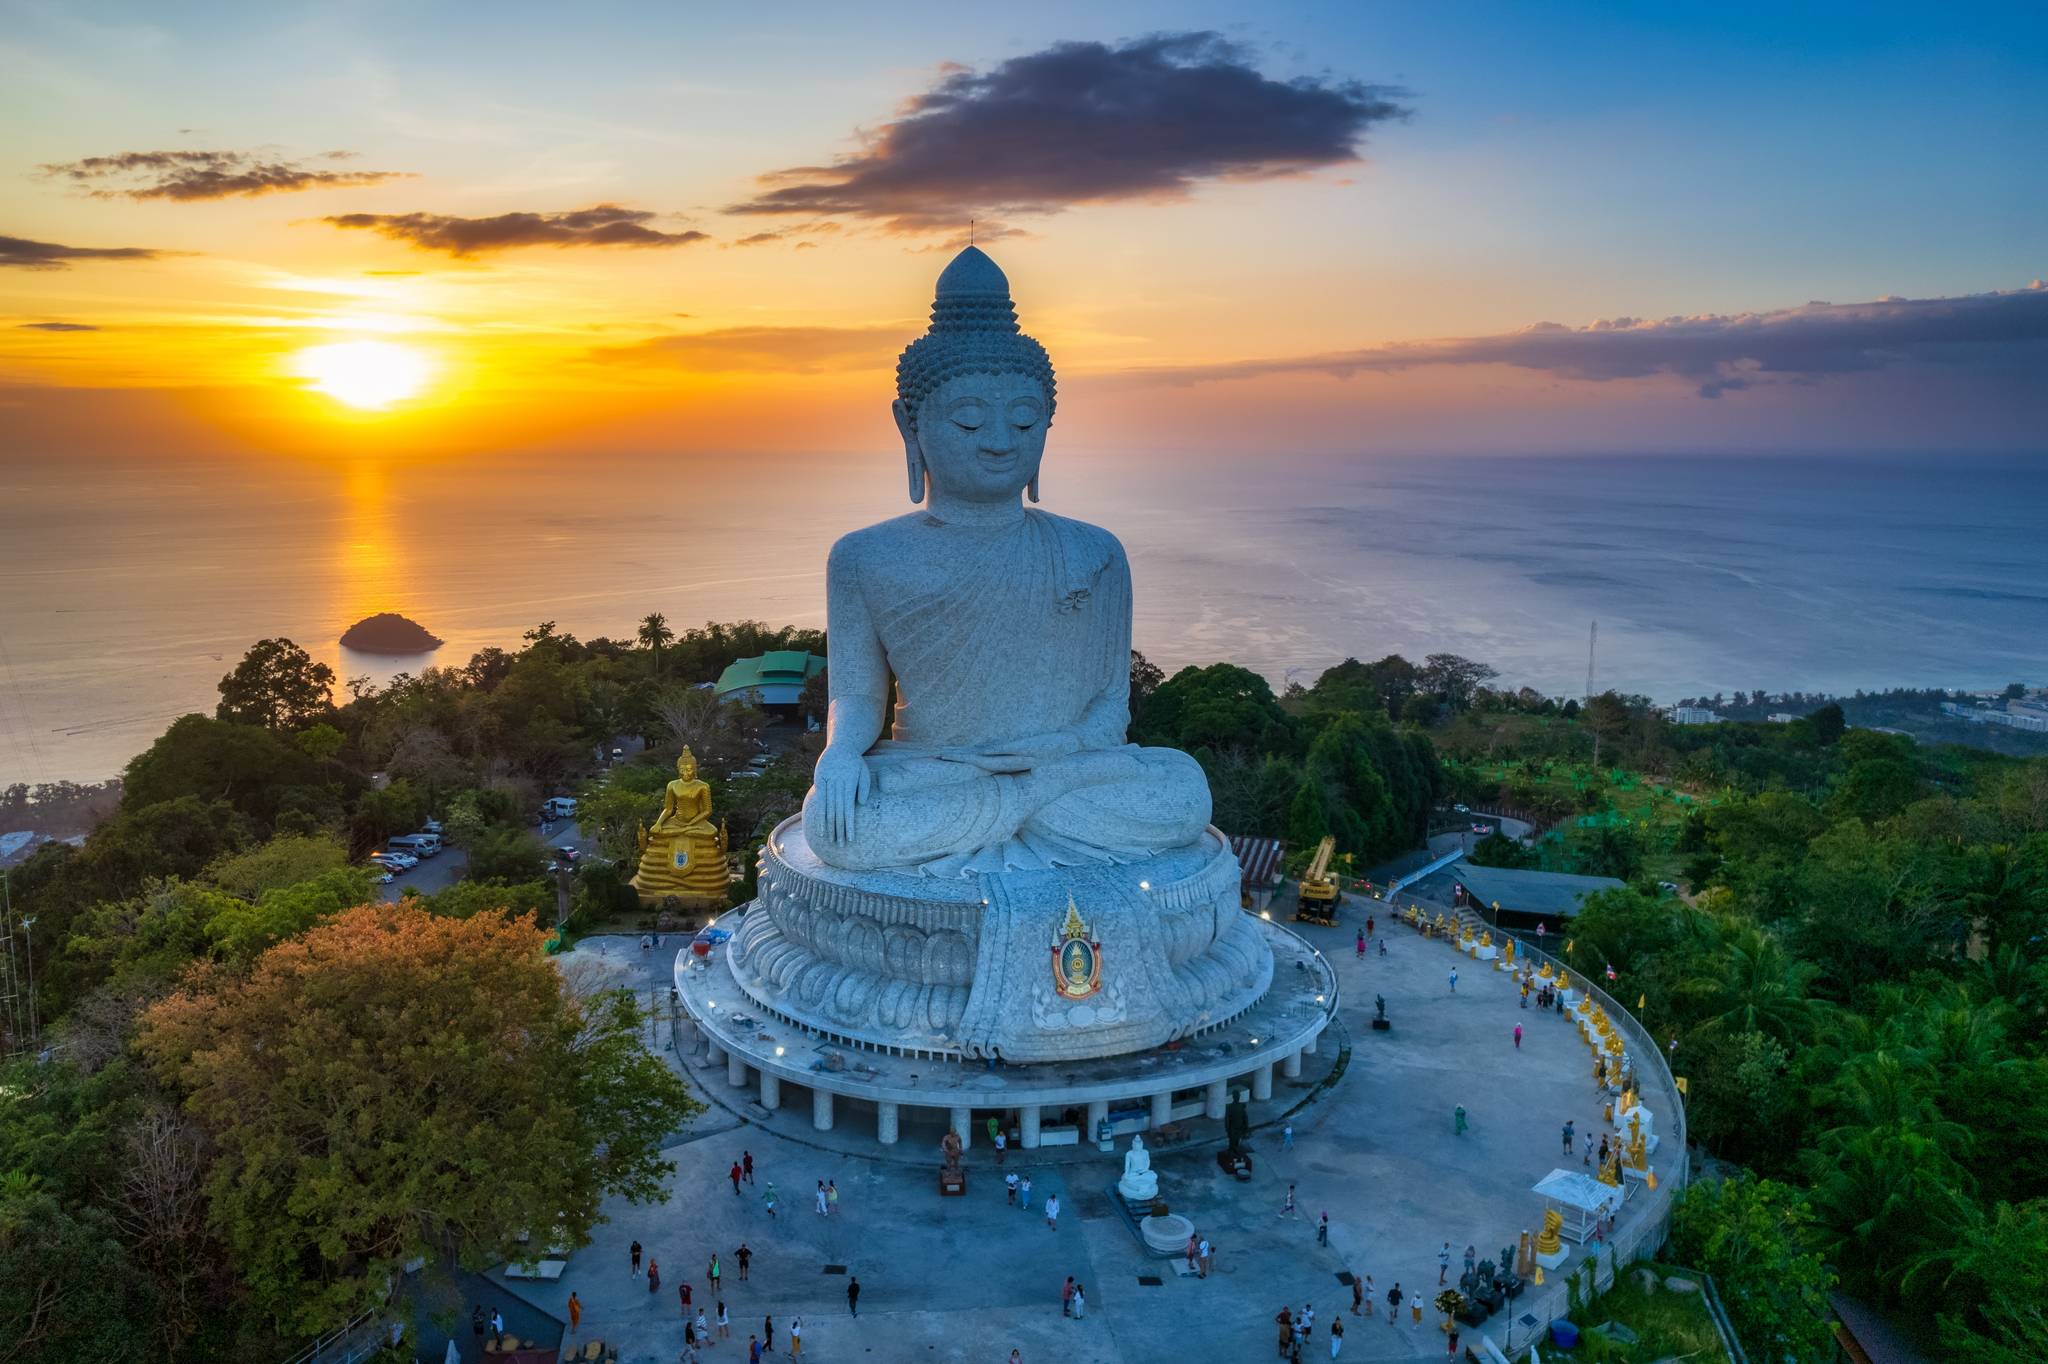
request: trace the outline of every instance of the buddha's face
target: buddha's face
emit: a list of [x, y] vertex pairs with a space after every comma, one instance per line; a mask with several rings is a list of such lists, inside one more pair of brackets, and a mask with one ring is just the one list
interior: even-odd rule
[[686, 748], [677, 761], [677, 768], [678, 776], [684, 780], [694, 780], [697, 772], [697, 766], [693, 754]]
[[934, 489], [964, 501], [992, 502], [1012, 500], [1037, 476], [1044, 449], [1047, 424], [1045, 395], [1037, 379], [1014, 373], [1001, 375], [971, 374], [949, 380], [924, 401], [914, 431], [900, 401], [895, 405], [898, 424], [912, 459], [921, 461]]

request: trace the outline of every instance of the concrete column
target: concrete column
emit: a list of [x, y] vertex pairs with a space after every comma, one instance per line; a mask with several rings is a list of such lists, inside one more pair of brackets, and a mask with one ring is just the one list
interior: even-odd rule
[[1223, 1078], [1208, 1083], [1205, 1095], [1205, 1116], [1211, 1119], [1219, 1119], [1224, 1118], [1228, 1101], [1228, 1081]]
[[958, 1137], [964, 1150], [972, 1145], [971, 1109], [967, 1107], [955, 1107], [950, 1110], [949, 1120], [951, 1128]]
[[744, 1058], [735, 1053], [728, 1053], [727, 1060], [729, 1082], [736, 1087], [744, 1087], [749, 1081], [749, 1067]]
[[899, 1140], [899, 1108], [897, 1102], [881, 1101], [877, 1105], [877, 1139], [880, 1144], [894, 1145]]
[[1172, 1093], [1168, 1091], [1152, 1095], [1150, 1102], [1150, 1127], [1155, 1130], [1166, 1125], [1171, 1121]]
[[1302, 1049], [1302, 1055], [1307, 1056], [1313, 1056], [1317, 1054], [1320, 1037], [1319, 1033], [1307, 1040]]
[[1261, 1102], [1271, 1100], [1273, 1091], [1273, 1067], [1270, 1062], [1260, 1066], [1252, 1072], [1252, 1100]]
[[773, 1111], [779, 1108], [780, 1100], [780, 1078], [764, 1069], [759, 1072], [759, 1100], [763, 1108]]
[[1026, 1105], [1019, 1108], [1020, 1144], [1025, 1149], [1037, 1149], [1040, 1145], [1041, 1123], [1041, 1107], [1037, 1105]]
[[832, 1129], [834, 1118], [834, 1096], [832, 1092], [821, 1088], [814, 1088], [812, 1092], [813, 1098], [813, 1125], [815, 1130], [828, 1131]]
[[706, 1059], [708, 1064], [715, 1065], [722, 1063], [726, 1058], [726, 1052], [714, 1042], [707, 1040], [706, 1045]]
[[1299, 1079], [1302, 1073], [1303, 1065], [1302, 1059], [1303, 1052], [1298, 1050], [1286, 1056], [1283, 1062], [1283, 1075], [1289, 1079]]
[[1081, 1135], [1081, 1140], [1086, 1143], [1093, 1143], [1096, 1139], [1100, 1124], [1107, 1118], [1108, 1104], [1106, 1100], [1098, 1100], [1088, 1103], [1086, 1115], [1086, 1129]]

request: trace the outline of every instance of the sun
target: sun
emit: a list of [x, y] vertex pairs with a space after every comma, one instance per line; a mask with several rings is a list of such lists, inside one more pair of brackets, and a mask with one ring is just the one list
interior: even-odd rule
[[378, 340], [359, 340], [318, 345], [296, 353], [295, 369], [312, 382], [311, 387], [349, 406], [362, 409], [382, 410], [419, 394], [435, 368], [427, 355], [417, 347]]

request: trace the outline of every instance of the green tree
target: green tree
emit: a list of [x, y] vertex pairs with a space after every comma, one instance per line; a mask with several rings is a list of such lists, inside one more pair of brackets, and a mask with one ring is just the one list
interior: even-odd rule
[[544, 875], [549, 862], [548, 854], [538, 839], [524, 830], [493, 828], [483, 833], [469, 848], [467, 874], [468, 880], [517, 884], [539, 880]]
[[0, 1342], [7, 1359], [89, 1362], [133, 1357], [135, 1344], [150, 1335], [150, 1305], [141, 1280], [122, 1249], [118, 1230], [105, 1212], [89, 1206], [66, 1210], [18, 1170], [0, 1177]]
[[258, 1307], [289, 1330], [309, 1334], [332, 1328], [379, 1299], [407, 1259], [445, 1257], [478, 1270], [506, 1257], [523, 1231], [574, 1246], [586, 1244], [605, 1196], [656, 1198], [671, 1167], [659, 1147], [694, 1108], [674, 1075], [639, 1043], [642, 1024], [629, 998], [613, 992], [575, 998], [540, 950], [541, 934], [529, 919], [439, 918], [406, 906], [361, 906], [261, 955], [246, 978], [210, 972], [148, 1010], [139, 1047], [210, 1137], [217, 1153], [205, 1185], [211, 1218]]
[[219, 958], [237, 966], [253, 960], [260, 952], [344, 910], [373, 899], [369, 869], [351, 867], [328, 871], [309, 881], [296, 885], [263, 890], [253, 903], [229, 897], [205, 926]]
[[1826, 1325], [1826, 1296], [1834, 1277], [1806, 1242], [1814, 1217], [1799, 1193], [1786, 1184], [1743, 1177], [1693, 1183], [1674, 1205], [1670, 1228], [1672, 1256], [1714, 1275], [1735, 1328], [1753, 1358], [1763, 1361], [1803, 1361], [1823, 1358], [1832, 1338]]
[[1161, 684], [1146, 702], [1140, 723], [1134, 729], [1141, 743], [1186, 749], [1205, 747], [1219, 751], [1236, 747], [1263, 754], [1299, 752], [1294, 722], [1280, 706], [1264, 677], [1231, 664], [1214, 664], [1204, 668], [1186, 667]]
[[298, 747], [317, 762], [324, 763], [334, 760], [346, 743], [346, 737], [342, 731], [324, 722], [318, 722], [294, 735]]
[[348, 852], [338, 840], [326, 835], [279, 835], [249, 850], [219, 859], [206, 868], [205, 879], [226, 893], [252, 901], [268, 890], [302, 884], [322, 875], [348, 867]]
[[526, 913], [535, 916], [537, 922], [553, 923], [555, 911], [555, 888], [546, 880], [514, 884], [466, 880], [457, 882], [427, 896], [407, 898], [427, 912], [438, 916], [466, 919], [482, 912], [512, 918]]
[[661, 672], [661, 650], [675, 639], [674, 631], [669, 627], [664, 615], [657, 612], [646, 615], [639, 624], [637, 632], [638, 642], [653, 653], [655, 675], [659, 676]]
[[260, 640], [219, 684], [221, 699], [215, 716], [222, 721], [288, 731], [304, 729], [331, 711], [334, 672], [327, 664], [315, 662], [305, 650], [286, 638]]
[[225, 800], [267, 833], [287, 808], [329, 811], [338, 819], [347, 792], [360, 787], [360, 780], [333, 766], [319, 764], [288, 738], [261, 728], [230, 723], [194, 714], [179, 718], [144, 752], [129, 762], [124, 778], [123, 808], [133, 809], [186, 796]]

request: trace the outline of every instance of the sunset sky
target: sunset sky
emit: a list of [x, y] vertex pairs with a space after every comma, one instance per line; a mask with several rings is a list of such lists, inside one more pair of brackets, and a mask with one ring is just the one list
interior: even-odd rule
[[437, 455], [543, 451], [830, 452], [885, 446], [893, 357], [922, 326], [934, 277], [972, 218], [1061, 374], [1060, 441], [1085, 450], [1204, 451], [2042, 449], [2048, 422], [2048, 12], [2038, 6], [1024, 5], [97, 4], [0, 2], [0, 444], [10, 451]]

